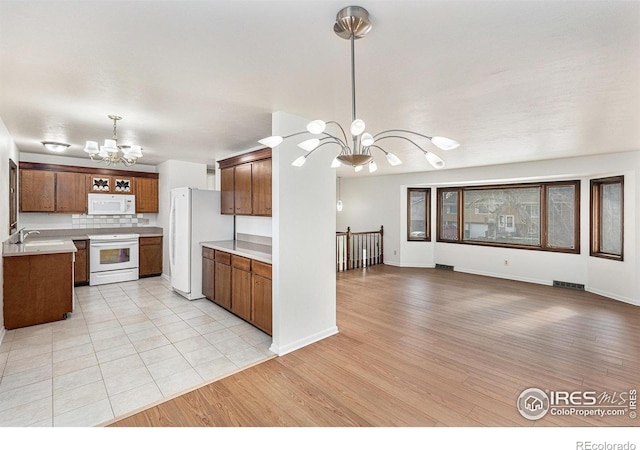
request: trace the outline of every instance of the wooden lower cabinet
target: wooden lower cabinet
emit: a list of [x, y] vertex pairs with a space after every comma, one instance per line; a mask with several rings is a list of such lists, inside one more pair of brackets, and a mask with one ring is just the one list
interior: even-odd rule
[[235, 314], [270, 335], [272, 334], [272, 298], [271, 265], [258, 261], [203, 247], [202, 272], [203, 279], [202, 284], [205, 297]]
[[231, 290], [232, 286], [231, 281], [231, 265], [223, 263], [216, 259], [215, 264], [214, 287], [214, 302], [226, 309], [231, 309]]
[[252, 279], [252, 323], [267, 334], [272, 335], [272, 280], [255, 274], [253, 274]]
[[251, 321], [251, 290], [252, 286], [251, 277], [251, 272], [233, 267], [232, 270], [232, 290], [231, 311], [240, 317], [247, 321]]
[[139, 277], [157, 276], [161, 275], [163, 266], [163, 237], [145, 237], [141, 236], [139, 239]]
[[3, 257], [4, 270], [3, 301], [4, 325], [5, 329], [12, 329], [51, 322], [65, 319], [67, 313], [71, 313], [73, 308], [73, 253], [59, 253], [51, 254]]
[[88, 240], [74, 240], [73, 242], [77, 250], [75, 254], [74, 273], [74, 286], [87, 285], [89, 282], [89, 265], [88, 244]]
[[202, 253], [202, 293], [208, 300], [214, 301], [215, 295], [215, 265], [214, 250], [204, 247], [203, 246]]

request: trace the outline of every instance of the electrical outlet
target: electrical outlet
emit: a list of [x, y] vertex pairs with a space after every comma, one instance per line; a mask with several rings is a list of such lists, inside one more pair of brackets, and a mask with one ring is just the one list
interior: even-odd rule
[[507, 266], [509, 265], [509, 261], [505, 259], [504, 261], [504, 265]]
[[395, 256], [397, 253], [397, 252], [395, 249], [393, 253]]

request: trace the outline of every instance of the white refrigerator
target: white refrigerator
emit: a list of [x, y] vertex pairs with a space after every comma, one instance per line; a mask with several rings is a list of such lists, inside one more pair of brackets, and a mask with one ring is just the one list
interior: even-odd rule
[[203, 298], [202, 287], [202, 257], [201, 242], [230, 240], [234, 240], [234, 229], [233, 216], [221, 214], [221, 195], [220, 191], [196, 189], [185, 187], [171, 189], [169, 224], [169, 256], [171, 275], [171, 285], [173, 290], [190, 300]]

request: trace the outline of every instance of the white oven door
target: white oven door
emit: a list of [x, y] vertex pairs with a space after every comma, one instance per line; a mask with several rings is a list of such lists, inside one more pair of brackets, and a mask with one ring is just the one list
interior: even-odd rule
[[109, 242], [100, 242], [90, 241], [90, 272], [99, 272], [133, 268], [138, 268], [138, 240], [134, 241], [124, 242], [113, 241]]

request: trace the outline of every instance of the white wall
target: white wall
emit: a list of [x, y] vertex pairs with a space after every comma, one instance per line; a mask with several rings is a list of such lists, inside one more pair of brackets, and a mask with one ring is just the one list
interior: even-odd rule
[[[297, 140], [286, 141], [274, 150], [272, 159], [273, 167], [273, 338], [272, 351], [281, 355], [319, 340], [338, 332], [336, 324], [335, 246], [336, 211], [335, 206], [336, 182], [335, 173], [329, 166], [334, 155], [330, 152], [319, 152], [313, 155], [303, 167], [292, 167], [291, 162], [303, 152], [296, 146]], [[273, 113], [272, 131], [274, 135], [285, 135], [304, 129], [308, 120], [281, 112]]]
[[[453, 170], [433, 171], [392, 176], [368, 176], [341, 179], [341, 196], [345, 207], [337, 217], [337, 230], [344, 230], [349, 225], [353, 231], [376, 229], [383, 224], [385, 228], [385, 263], [399, 266], [432, 267], [437, 263], [455, 266], [456, 270], [485, 275], [546, 284], [550, 284], [555, 280], [584, 284], [588, 290], [608, 297], [640, 305], [640, 265], [637, 260], [640, 250], [640, 199], [638, 193], [638, 174], [640, 170], [640, 151], [598, 156], [590, 156], [557, 160]], [[538, 251], [442, 243], [435, 242], [436, 187], [511, 182], [528, 182], [553, 179], [562, 180], [581, 179], [581, 253], [577, 255]], [[624, 262], [589, 257], [589, 179], [614, 175], [625, 175], [624, 205], [625, 211]], [[432, 243], [406, 242], [406, 187], [432, 186]]]
[[272, 217], [246, 216], [236, 216], [236, 233], [241, 233], [254, 235], [268, 237], [273, 237], [272, 226]]
[[169, 225], [170, 193], [171, 189], [182, 187], [188, 187], [200, 189], [207, 189], [208, 185], [206, 164], [195, 163], [173, 160], [169, 160], [157, 165], [157, 171], [159, 174], [159, 212], [157, 218], [157, 226], [162, 227], [165, 238], [163, 242], [163, 277], [170, 278], [169, 251], [169, 242], [168, 235]]
[[[9, 159], [12, 159], [18, 166], [19, 162], [19, 153], [17, 148], [2, 119], [0, 117], [0, 170], [2, 183], [0, 183], [0, 243], [9, 238], [9, 185], [8, 181], [9, 167]], [[0, 313], [0, 344], [5, 334], [4, 321], [4, 315]], [[0, 288], [0, 311], [3, 311], [3, 292]], [[3, 265], [0, 265], [0, 280], [3, 280]], [[20, 218], [19, 216], [19, 228], [21, 227]]]

